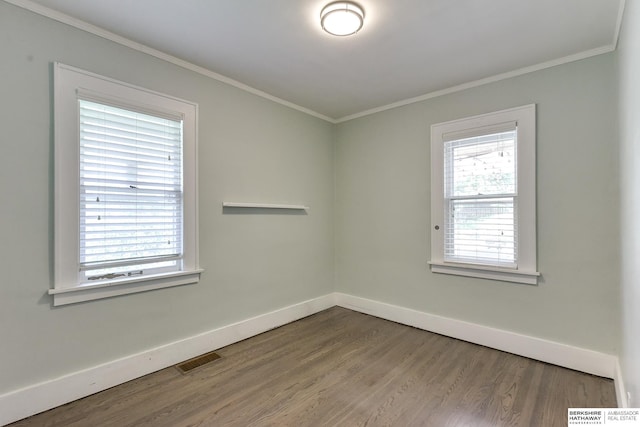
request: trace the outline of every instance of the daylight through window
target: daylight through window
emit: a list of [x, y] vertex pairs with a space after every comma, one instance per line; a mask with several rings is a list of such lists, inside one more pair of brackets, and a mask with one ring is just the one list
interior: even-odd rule
[[513, 130], [496, 133], [484, 134], [468, 138], [446, 141], [444, 149], [445, 157], [445, 261], [498, 265], [509, 267], [515, 266], [517, 258], [516, 221], [516, 135], [515, 125]]
[[198, 283], [201, 271], [198, 261], [197, 170], [197, 104], [56, 62], [54, 68], [54, 287], [48, 291], [56, 306], [170, 287]]
[[79, 103], [80, 119], [80, 239], [79, 266], [84, 280], [96, 280], [137, 275], [147, 272], [157, 272], [177, 269], [182, 255], [182, 121], [149, 115], [81, 99]]
[[536, 143], [535, 104], [431, 125], [431, 258], [429, 262], [432, 272], [530, 284], [536, 284], [539, 276], [536, 264], [536, 176]]

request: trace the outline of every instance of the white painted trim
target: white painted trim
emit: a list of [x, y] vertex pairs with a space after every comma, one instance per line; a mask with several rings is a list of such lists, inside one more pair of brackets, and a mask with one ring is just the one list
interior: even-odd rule
[[616, 356], [521, 334], [431, 314], [377, 301], [340, 293], [335, 293], [336, 305], [349, 309], [447, 336], [552, 364], [608, 378], [615, 378], [617, 358]]
[[[55, 199], [54, 224], [55, 228], [54, 289], [50, 290], [55, 306], [199, 282], [201, 270], [198, 266], [197, 180], [198, 120], [198, 104], [63, 64], [56, 61], [53, 65], [54, 75], [54, 124], [55, 166], [54, 193]], [[161, 116], [180, 117], [183, 122], [183, 232], [182, 236], [183, 250], [179, 271], [175, 271], [131, 277], [105, 282], [90, 283], [78, 268], [80, 231], [78, 213], [80, 207], [78, 121], [78, 98], [88, 96], [98, 102], [113, 102], [120, 107], [143, 111]]]
[[615, 364], [614, 382], [616, 394], [617, 406], [620, 408], [629, 408], [629, 403], [626, 388], [619, 360], [617, 360]]
[[444, 262], [435, 262], [429, 261], [430, 266], [433, 273], [445, 274], [479, 278], [516, 283], [532, 285], [537, 285], [538, 278], [541, 274], [535, 271], [509, 270], [497, 268], [486, 268], [481, 266], [471, 265], [464, 265], [448, 264]]
[[332, 293], [277, 310], [113, 361], [0, 395], [0, 425], [8, 424], [170, 366], [204, 353], [220, 348], [327, 309], [335, 305], [388, 320], [537, 360], [592, 374], [614, 379], [618, 405], [626, 408], [628, 403], [621, 370], [616, 356], [454, 319], [341, 293]]
[[200, 279], [200, 274], [205, 270], [199, 269], [198, 270], [173, 272], [169, 273], [146, 276], [147, 277], [119, 280], [115, 280], [111, 283], [104, 283], [67, 288], [49, 289], [48, 293], [53, 296], [53, 305], [58, 306], [99, 299], [153, 290], [198, 283]]
[[340, 118], [334, 120], [334, 123], [340, 123], [396, 108], [412, 104], [461, 91], [523, 75], [576, 61], [611, 52], [615, 50], [615, 46], [608, 45], [542, 63], [499, 74], [485, 78], [465, 83], [404, 100], [367, 110]]
[[614, 48], [614, 50], [617, 49], [621, 29], [622, 25], [625, 7], [625, 1], [627, 0], [621, 0], [620, 6], [619, 8], [615, 31], [613, 40], [612, 45]]
[[334, 293], [322, 296], [206, 332], [100, 365], [7, 393], [0, 396], [0, 425], [5, 425], [38, 413], [64, 404], [170, 366], [204, 353], [229, 345], [334, 306]]
[[6, 2], [30, 11], [122, 45], [147, 54], [237, 88], [328, 122], [333, 124], [337, 124], [384, 111], [472, 88], [522, 75], [564, 64], [615, 51], [621, 26], [625, 0], [622, 1], [614, 37], [612, 44], [549, 61], [458, 85], [360, 112], [335, 119], [269, 94], [240, 82], [202, 67], [128, 39], [98, 27], [36, 3], [30, 0], [3, 0]]
[[155, 57], [229, 85], [290, 108], [329, 122], [334, 124], [335, 120], [322, 114], [269, 94], [245, 84], [202, 67], [134, 41], [128, 39], [99, 27], [41, 5], [30, 0], [5, 0], [6, 2], [54, 20], [98, 36], [111, 41], [138, 51]]
[[[536, 104], [527, 105], [438, 123], [431, 126], [431, 257], [430, 263], [432, 273], [448, 274], [536, 285], [538, 280], [536, 252]], [[516, 131], [516, 185], [517, 203], [514, 210], [517, 227], [514, 241], [517, 257], [512, 266], [484, 265], [461, 262], [447, 261], [445, 254], [446, 250], [447, 219], [450, 215], [445, 176], [447, 172], [446, 149], [447, 142], [480, 135], [485, 135], [508, 130]]]

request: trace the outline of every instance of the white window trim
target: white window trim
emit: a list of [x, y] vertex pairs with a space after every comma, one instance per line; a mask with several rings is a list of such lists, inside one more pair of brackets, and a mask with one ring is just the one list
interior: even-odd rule
[[[54, 172], [55, 176], [54, 191], [54, 235], [54, 288], [48, 291], [53, 297], [55, 306], [193, 283], [198, 283], [202, 271], [199, 267], [198, 249], [197, 162], [197, 129], [198, 105], [193, 103], [115, 80], [59, 63], [54, 63]], [[183, 267], [182, 271], [86, 284], [81, 284], [78, 279], [79, 245], [79, 155], [78, 94], [82, 91], [90, 91], [121, 105], [131, 105], [151, 111], [173, 113], [183, 117], [183, 149], [184, 245]]]
[[[536, 202], [535, 175], [536, 163], [535, 159], [536, 121], [535, 104], [524, 106], [476, 116], [431, 125], [431, 261], [431, 272], [536, 285], [540, 274], [537, 270], [536, 251]], [[517, 267], [513, 269], [471, 264], [446, 262], [444, 256], [444, 135], [455, 132], [461, 132], [494, 125], [512, 121], [517, 122], [517, 157], [518, 179], [517, 185], [518, 203], [517, 217], [518, 233]]]

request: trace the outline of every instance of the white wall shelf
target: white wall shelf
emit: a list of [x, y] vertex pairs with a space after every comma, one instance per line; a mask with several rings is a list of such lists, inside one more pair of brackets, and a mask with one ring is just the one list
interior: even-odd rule
[[234, 202], [223, 202], [223, 207], [232, 208], [250, 208], [273, 209], [277, 209], [300, 210], [307, 210], [310, 208], [308, 206], [293, 204], [278, 204], [256, 203]]

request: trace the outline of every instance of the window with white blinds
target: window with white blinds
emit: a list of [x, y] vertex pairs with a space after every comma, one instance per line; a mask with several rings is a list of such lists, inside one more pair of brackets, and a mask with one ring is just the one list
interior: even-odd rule
[[446, 134], [444, 143], [445, 215], [444, 228], [445, 261], [474, 263], [515, 267], [517, 259], [517, 228], [516, 207], [517, 199], [516, 136], [516, 123], [504, 125], [503, 132], [497, 129], [485, 130], [475, 136], [447, 140]]
[[151, 115], [87, 100], [79, 99], [80, 145], [80, 238], [79, 267], [86, 281], [139, 275], [149, 272], [176, 270], [182, 256], [182, 120]]
[[431, 268], [433, 272], [533, 284], [537, 283], [535, 197], [535, 104], [433, 125], [431, 135]]
[[175, 286], [198, 283], [201, 271], [198, 264], [197, 171], [197, 104], [62, 64], [54, 63], [54, 289], [48, 289], [56, 306]]

